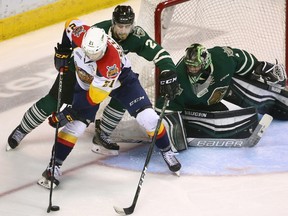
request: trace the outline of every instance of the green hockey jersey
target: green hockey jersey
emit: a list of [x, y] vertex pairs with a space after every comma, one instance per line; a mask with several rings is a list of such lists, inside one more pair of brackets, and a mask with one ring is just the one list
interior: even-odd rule
[[[211, 55], [212, 63], [202, 74], [200, 79], [195, 83], [190, 82], [186, 66], [182, 57], [176, 66], [177, 75], [182, 91], [174, 100], [170, 102], [167, 108], [168, 110], [181, 111], [188, 109], [198, 109], [209, 110], [209, 106], [219, 103], [225, 95], [231, 82], [232, 77], [236, 74], [242, 76], [249, 77], [258, 61], [255, 56], [243, 50], [229, 47], [221, 47], [217, 46], [207, 50]], [[163, 98], [159, 98], [156, 105], [157, 109], [163, 107]]]
[[[121, 45], [123, 49], [125, 54], [127, 54], [130, 52], [135, 53], [140, 56], [144, 58], [148, 61], [153, 61], [158, 68], [162, 71], [167, 70], [175, 70], [175, 65], [168, 52], [155, 42], [140, 26], [134, 26], [131, 32], [126, 39], [122, 41], [118, 40], [114, 37], [113, 37], [111, 29], [112, 25], [112, 20], [107, 20], [93, 25], [99, 28], [103, 28], [107, 34], [112, 35], [113, 39], [120, 45]], [[132, 67], [133, 70], [133, 64]]]

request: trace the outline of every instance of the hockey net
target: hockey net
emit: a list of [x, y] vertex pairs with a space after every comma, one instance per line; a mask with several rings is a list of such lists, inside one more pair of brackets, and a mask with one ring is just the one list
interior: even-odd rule
[[[171, 55], [175, 64], [184, 54], [186, 47], [193, 43], [200, 43], [209, 48], [215, 46], [229, 46], [244, 49], [255, 55], [260, 60], [264, 60], [275, 64], [275, 59], [287, 66], [286, 53], [286, 9], [286, 0], [243, 0], [239, 1], [231, 0], [222, 0], [218, 1], [210, 0], [168, 0], [164, 1], [156, 0], [142, 0], [140, 10], [138, 16], [137, 24], [144, 28], [146, 32], [165, 48]], [[134, 57], [132, 66], [142, 65], [138, 70], [140, 74], [140, 79], [144, 81], [143, 85], [154, 102], [154, 93], [158, 94], [158, 83], [153, 70], [147, 68], [153, 68], [153, 65], [144, 62], [139, 64], [139, 60]]]
[[[275, 63], [275, 59], [286, 66], [287, 62], [285, 57], [286, 47], [286, 4], [286, 0], [221, 0], [217, 1], [213, 0], [154, 0], [142, 0], [136, 24], [140, 26], [170, 53], [175, 64], [184, 55], [186, 47], [193, 43], [200, 43], [209, 48], [215, 46], [229, 46], [244, 49], [253, 54], [259, 59]], [[155, 103], [155, 97], [158, 93], [158, 76], [159, 72], [155, 69], [153, 62], [149, 62], [142, 58], [134, 54], [128, 54], [134, 71], [140, 74], [140, 82], [148, 94], [153, 104]], [[124, 120], [131, 120], [127, 114]]]

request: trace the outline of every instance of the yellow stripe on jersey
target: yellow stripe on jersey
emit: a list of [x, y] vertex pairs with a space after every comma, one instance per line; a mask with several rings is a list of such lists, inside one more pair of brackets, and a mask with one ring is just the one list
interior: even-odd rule
[[65, 25], [65, 29], [69, 27], [70, 23], [75, 20], [79, 20], [79, 19], [75, 17], [76, 18], [73, 18], [66, 20]]
[[[161, 135], [165, 130], [164, 124], [162, 123], [161, 123], [157, 136]], [[153, 137], [154, 135], [154, 131], [150, 132], [146, 131], [146, 133], [147, 133], [149, 137]]]
[[88, 93], [88, 99], [91, 104], [98, 104], [102, 102], [103, 100], [109, 96], [110, 92], [105, 91], [102, 89], [96, 87], [92, 85], [90, 85]]
[[77, 141], [78, 139], [78, 137], [76, 137], [70, 134], [71, 133], [65, 133], [67, 132], [60, 131], [58, 134], [58, 141], [59, 141], [63, 144], [65, 145], [73, 148], [73, 147]]

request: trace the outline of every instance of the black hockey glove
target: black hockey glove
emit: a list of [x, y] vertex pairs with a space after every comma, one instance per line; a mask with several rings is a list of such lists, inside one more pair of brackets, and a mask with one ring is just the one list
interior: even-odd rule
[[179, 84], [177, 79], [177, 75], [175, 71], [162, 71], [159, 78], [160, 82], [160, 95], [163, 96], [167, 95], [168, 99], [171, 100], [175, 99], [176, 95], [179, 95], [180, 91], [180, 84]]
[[57, 47], [55, 47], [54, 63], [55, 67], [59, 72], [62, 67], [64, 69], [63, 72], [67, 72], [68, 70], [68, 65], [72, 52], [72, 48], [66, 47], [61, 44], [57, 43]]
[[77, 120], [77, 114], [75, 110], [74, 110], [70, 107], [66, 107], [64, 110], [58, 113], [53, 112], [51, 116], [48, 119], [50, 126], [55, 127], [56, 129], [57, 123], [59, 123], [59, 128], [65, 126], [66, 124], [75, 120]]

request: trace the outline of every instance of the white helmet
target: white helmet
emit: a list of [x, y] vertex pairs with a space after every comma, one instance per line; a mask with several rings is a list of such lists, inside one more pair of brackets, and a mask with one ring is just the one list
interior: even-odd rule
[[91, 27], [85, 34], [83, 37], [83, 39], [81, 47], [83, 50], [86, 56], [87, 56], [92, 60], [96, 61], [100, 59], [104, 56], [107, 46], [107, 35], [104, 30], [96, 27]]

